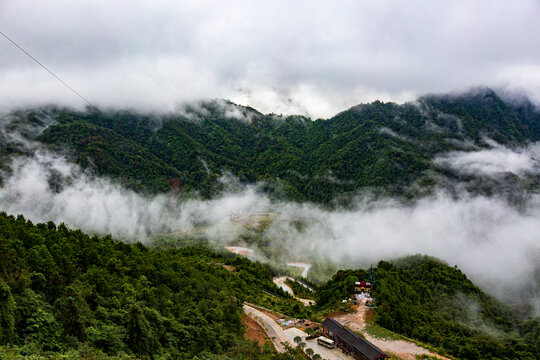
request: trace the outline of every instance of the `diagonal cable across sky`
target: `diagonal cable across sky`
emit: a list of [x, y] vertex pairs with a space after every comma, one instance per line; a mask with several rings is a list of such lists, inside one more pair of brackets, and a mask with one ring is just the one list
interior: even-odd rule
[[0, 30], [0, 34], [3, 36], [20, 50], [34, 61], [60, 82], [74, 93], [85, 102], [89, 105], [91, 105], [89, 101], [86, 99], [78, 92], [72, 87], [63, 80], [57, 75], [49, 69], [38, 60], [22, 47]]

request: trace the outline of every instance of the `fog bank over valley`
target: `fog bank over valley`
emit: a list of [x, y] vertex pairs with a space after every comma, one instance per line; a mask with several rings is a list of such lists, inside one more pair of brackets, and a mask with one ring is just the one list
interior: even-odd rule
[[[420, 253], [437, 257], [459, 268], [485, 289], [504, 298], [509, 298], [508, 291], [539, 290], [535, 280], [540, 252], [540, 194], [531, 194], [524, 205], [517, 208], [501, 198], [474, 195], [464, 192], [457, 197], [439, 189], [431, 196], [407, 203], [390, 198], [374, 199], [359, 195], [353, 208], [329, 210], [315, 204], [272, 200], [260, 190], [260, 185], [242, 186], [233, 183], [235, 190], [226, 192], [210, 200], [195, 198], [179, 198], [169, 195], [143, 196], [108, 179], [94, 176], [57, 154], [38, 149], [13, 159], [0, 190], [0, 207], [10, 214], [22, 214], [33, 222], [54, 221], [95, 234], [110, 234], [127, 242], [138, 241], [150, 243], [152, 234], [201, 232], [210, 239], [225, 245], [238, 239], [247, 230], [236, 220], [240, 217], [263, 213], [278, 214], [264, 231], [264, 235], [272, 240], [271, 246], [290, 249], [289, 260], [307, 261], [330, 260], [343, 266], [365, 266], [380, 260]], [[525, 149], [512, 150], [498, 146], [492, 149], [466, 153], [456, 152], [443, 155], [440, 163], [483, 172], [492, 177], [502, 172], [538, 172], [537, 143]], [[503, 160], [504, 156], [521, 160], [510, 165]], [[223, 177], [221, 181], [232, 182], [236, 180]], [[299, 220], [304, 226], [297, 226]]]

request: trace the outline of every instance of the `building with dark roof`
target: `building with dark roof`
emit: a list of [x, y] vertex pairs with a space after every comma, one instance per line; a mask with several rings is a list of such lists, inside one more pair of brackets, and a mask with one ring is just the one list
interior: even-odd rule
[[389, 359], [390, 357], [380, 349], [371, 343], [333, 319], [327, 318], [322, 322], [323, 332], [326, 336], [334, 340], [339, 347], [348, 354], [352, 355], [355, 359], [366, 360], [378, 360]]

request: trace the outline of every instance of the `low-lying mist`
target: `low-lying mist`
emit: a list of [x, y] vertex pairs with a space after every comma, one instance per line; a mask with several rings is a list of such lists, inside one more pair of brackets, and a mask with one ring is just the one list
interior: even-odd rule
[[540, 142], [532, 144], [524, 148], [514, 149], [510, 149], [494, 142], [494, 141], [487, 139], [485, 141], [491, 145], [492, 148], [475, 151], [454, 151], [436, 158], [435, 161], [439, 165], [451, 168], [460, 173], [465, 174], [474, 175], [481, 174], [489, 176], [495, 176], [502, 173], [508, 172], [519, 176], [529, 174], [540, 174]]
[[276, 213], [280, 219], [301, 219], [305, 226], [295, 226], [293, 221], [273, 221], [264, 232], [276, 246], [288, 248], [295, 260], [330, 260], [345, 266], [366, 265], [384, 259], [419, 253], [428, 254], [442, 259], [451, 265], [457, 265], [482, 287], [504, 298], [509, 298], [510, 292], [539, 287], [532, 284], [540, 255], [540, 197], [537, 193], [529, 196], [526, 206], [517, 209], [501, 198], [480, 196], [464, 193], [458, 198], [441, 191], [410, 204], [404, 204], [394, 199], [372, 200], [365, 196], [359, 197], [353, 209], [327, 210], [313, 204], [271, 200], [255, 186], [247, 186], [221, 195], [211, 200], [177, 198], [169, 195], [146, 197], [125, 188], [111, 180], [90, 175], [74, 164], [70, 163], [62, 156], [39, 150], [31, 156], [19, 156], [12, 160], [10, 174], [4, 174], [5, 180], [0, 192], [0, 208], [11, 214], [21, 214], [34, 222], [55, 221], [90, 233], [111, 234], [122, 240], [149, 242], [152, 234], [161, 233], [199, 231], [211, 239], [226, 244], [236, 239], [245, 229], [238, 224], [237, 217], [251, 214]]

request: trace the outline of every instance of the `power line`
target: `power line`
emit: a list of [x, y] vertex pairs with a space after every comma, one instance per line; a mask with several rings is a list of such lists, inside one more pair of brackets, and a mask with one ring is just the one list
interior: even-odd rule
[[89, 105], [91, 106], [90, 102], [87, 100], [73, 88], [64, 81], [40, 62], [33, 56], [23, 48], [5, 34], [4, 33], [0, 31], [0, 34], [13, 44], [25, 54], [38, 64], [50, 74], [68, 88], [80, 98]]

